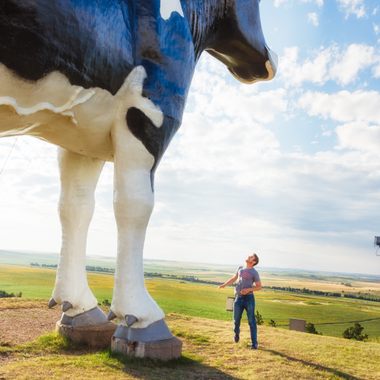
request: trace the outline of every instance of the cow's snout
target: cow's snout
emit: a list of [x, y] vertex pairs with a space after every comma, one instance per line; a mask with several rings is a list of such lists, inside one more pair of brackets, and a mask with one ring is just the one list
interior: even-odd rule
[[235, 78], [242, 82], [251, 84], [260, 81], [267, 81], [273, 79], [277, 72], [278, 60], [277, 54], [265, 45], [265, 52], [264, 54], [256, 52], [252, 56], [251, 62], [243, 64], [240, 61], [239, 64], [233, 65], [228, 65], [229, 70]]
[[277, 55], [268, 48], [266, 44], [261, 25], [258, 0], [235, 0], [227, 3], [229, 3], [224, 19], [220, 21], [214, 37], [209, 40], [209, 45], [206, 49], [209, 53], [225, 64], [234, 77], [240, 81], [246, 83], [254, 83], [258, 81], [270, 80], [275, 76], [277, 69]]

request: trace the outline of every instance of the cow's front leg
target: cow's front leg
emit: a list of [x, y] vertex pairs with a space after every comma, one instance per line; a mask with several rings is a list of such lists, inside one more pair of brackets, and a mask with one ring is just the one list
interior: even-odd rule
[[[130, 73], [120, 93], [120, 104], [112, 131], [112, 140], [114, 152], [114, 208], [118, 231], [118, 252], [113, 299], [109, 319], [117, 317], [122, 321], [113, 335], [111, 346], [113, 351], [142, 356], [148, 355], [145, 351], [145, 343], [154, 342], [155, 349], [162, 344], [170, 348], [169, 352], [173, 352], [173, 347], [182, 347], [172, 335], [165, 323], [163, 312], [149, 294], [144, 286], [143, 250], [146, 230], [153, 207], [154, 199], [152, 180], [152, 171], [155, 167], [155, 159], [149, 141], [157, 145], [160, 141], [165, 140], [165, 136], [156, 135], [156, 131], [163, 131], [164, 118], [161, 110], [157, 107], [147, 98], [142, 95], [142, 87], [146, 74], [145, 69], [140, 65]], [[146, 130], [147, 124], [152, 124], [150, 129]], [[177, 351], [175, 357], [181, 355]], [[156, 346], [157, 341], [161, 342]]]
[[102, 311], [97, 307], [97, 301], [88, 285], [85, 266], [87, 232], [94, 208], [94, 191], [104, 163], [103, 161], [86, 157], [60, 148], [58, 157], [59, 161], [61, 185], [61, 192], [59, 204], [59, 211], [62, 228], [62, 245], [54, 290], [49, 305], [61, 304], [64, 315], [61, 322], [71, 322], [76, 316], [81, 315], [76, 323], [88, 325], [106, 323], [106, 318]]
[[115, 275], [115, 283], [110, 317], [115, 316], [119, 317], [125, 325], [135, 328], [144, 328], [164, 318], [163, 312], [149, 294], [144, 286], [143, 250], [146, 230], [153, 207], [154, 197], [151, 181], [151, 169], [154, 163], [154, 159], [139, 140], [134, 137], [128, 129], [125, 122], [115, 126], [112, 137], [114, 146], [114, 208], [118, 231], [118, 244], [117, 263]]

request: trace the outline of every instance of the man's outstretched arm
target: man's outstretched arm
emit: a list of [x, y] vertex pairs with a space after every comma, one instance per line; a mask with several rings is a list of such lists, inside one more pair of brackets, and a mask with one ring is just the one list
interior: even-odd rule
[[236, 273], [234, 276], [233, 276], [224, 283], [223, 284], [218, 287], [220, 288], [224, 288], [224, 287], [232, 284], [237, 280], [238, 276]]

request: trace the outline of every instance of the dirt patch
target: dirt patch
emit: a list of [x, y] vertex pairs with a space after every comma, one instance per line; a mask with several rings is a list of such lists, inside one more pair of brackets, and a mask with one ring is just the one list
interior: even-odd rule
[[[3, 303], [0, 308], [0, 346], [13, 346], [31, 341], [43, 334], [53, 331], [55, 328], [55, 323], [60, 319], [61, 311], [59, 307], [55, 309], [48, 309], [45, 302], [38, 302], [38, 301], [33, 304], [33, 308], [24, 308], [23, 301], [19, 303], [20, 308], [16, 308], [14, 304], [9, 308], [5, 308]], [[0, 361], [5, 358], [0, 356]]]
[[295, 305], [307, 305], [307, 303], [303, 301], [297, 301], [285, 300], [273, 299], [275, 300], [271, 300], [271, 302], [278, 303], [290, 304]]

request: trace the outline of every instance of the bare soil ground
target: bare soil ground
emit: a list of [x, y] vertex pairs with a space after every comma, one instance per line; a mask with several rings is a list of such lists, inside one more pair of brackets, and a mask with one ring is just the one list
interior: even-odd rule
[[59, 307], [55, 309], [49, 309], [45, 301], [33, 301], [33, 302], [14, 299], [0, 299], [0, 345], [7, 346], [14, 346], [31, 341], [44, 334], [55, 330], [55, 324], [60, 318], [62, 313]]

